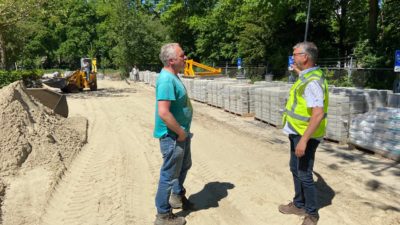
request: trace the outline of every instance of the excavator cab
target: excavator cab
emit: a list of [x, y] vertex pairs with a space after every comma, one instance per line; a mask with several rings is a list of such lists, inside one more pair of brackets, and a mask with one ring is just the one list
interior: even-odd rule
[[[185, 61], [184, 76], [182, 77], [189, 78], [193, 78], [197, 76], [201, 76], [199, 77], [206, 76], [213, 76], [220, 75], [222, 70], [220, 69], [222, 68], [215, 68], [193, 61], [195, 60], [190, 59]], [[204, 70], [206, 70], [202, 72], [195, 72], [193, 68], [195, 66]]]

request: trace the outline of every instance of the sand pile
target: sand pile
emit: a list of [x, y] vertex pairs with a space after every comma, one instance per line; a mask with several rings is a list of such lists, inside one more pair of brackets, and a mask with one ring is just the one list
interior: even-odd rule
[[[22, 174], [28, 174], [30, 171], [40, 167], [44, 171], [48, 172], [48, 178], [40, 182], [47, 187], [45, 193], [46, 196], [50, 193], [56, 182], [65, 169], [86, 142], [87, 122], [86, 118], [69, 118], [67, 119], [55, 114], [49, 109], [41, 104], [23, 91], [23, 87], [19, 81], [0, 89], [0, 192], [1, 198], [5, 198], [4, 204], [2, 204], [2, 210], [5, 214], [7, 210], [7, 204], [19, 198], [12, 199], [8, 194], [13, 192], [12, 189], [18, 188], [12, 182]], [[30, 202], [20, 203], [12, 202], [16, 207], [31, 204]], [[41, 185], [39, 181], [36, 185]]]

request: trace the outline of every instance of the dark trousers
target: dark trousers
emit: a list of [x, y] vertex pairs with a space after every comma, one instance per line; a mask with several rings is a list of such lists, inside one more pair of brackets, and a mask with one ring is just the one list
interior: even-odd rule
[[290, 145], [290, 169], [292, 173], [293, 177], [295, 193], [293, 200], [293, 202], [296, 207], [305, 209], [306, 212], [311, 215], [318, 216], [318, 212], [316, 198], [316, 189], [313, 178], [313, 168], [316, 150], [320, 142], [315, 139], [311, 139], [308, 141], [304, 156], [299, 158], [295, 154], [295, 149], [297, 145], [301, 138], [301, 135], [293, 135], [289, 135]]

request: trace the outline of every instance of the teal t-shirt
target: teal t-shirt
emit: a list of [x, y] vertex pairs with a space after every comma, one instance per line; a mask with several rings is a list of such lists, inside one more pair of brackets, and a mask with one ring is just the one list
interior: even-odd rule
[[162, 119], [158, 116], [158, 101], [162, 100], [166, 100], [171, 102], [170, 111], [182, 128], [188, 133], [190, 132], [190, 127], [192, 119], [193, 111], [191, 103], [184, 86], [180, 79], [175, 75], [168, 71], [163, 69], [160, 73], [157, 80], [156, 85], [156, 104], [155, 121], [155, 125], [153, 135], [155, 138], [159, 138], [166, 134], [175, 135], [177, 134], [168, 128]]

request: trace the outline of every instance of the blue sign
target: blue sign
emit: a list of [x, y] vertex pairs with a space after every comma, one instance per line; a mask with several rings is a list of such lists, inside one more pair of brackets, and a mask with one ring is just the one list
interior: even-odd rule
[[238, 57], [237, 62], [238, 69], [240, 69], [242, 65], [242, 60], [243, 59], [239, 58]]
[[400, 72], [400, 50], [396, 50], [395, 53], [395, 63], [394, 72]]
[[292, 65], [294, 64], [294, 57], [293, 56], [289, 56], [288, 59], [288, 69], [289, 71], [293, 71]]

